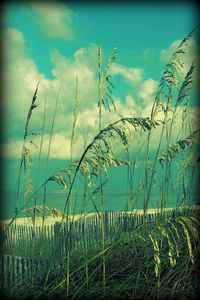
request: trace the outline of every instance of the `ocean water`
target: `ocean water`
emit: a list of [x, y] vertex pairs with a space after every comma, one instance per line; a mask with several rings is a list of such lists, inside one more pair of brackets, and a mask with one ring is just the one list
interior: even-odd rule
[[[142, 209], [143, 206], [144, 195], [142, 191], [139, 196], [136, 194], [127, 193], [127, 191], [117, 190], [116, 189], [103, 192], [103, 206], [105, 211], [111, 211], [109, 210], [119, 211], [123, 211], [135, 209]], [[70, 213], [78, 214], [85, 213], [94, 212], [96, 211], [95, 207], [99, 210], [100, 208], [99, 201], [99, 194], [92, 198], [93, 202], [90, 197], [84, 197], [83, 191], [77, 190], [72, 193], [70, 204]], [[67, 197], [67, 191], [59, 190], [52, 191], [47, 191], [46, 200], [47, 205], [63, 211]], [[12, 218], [15, 214], [15, 200], [13, 192], [4, 192], [3, 197], [2, 214], [1, 219], [5, 219]], [[156, 208], [160, 207], [160, 194], [156, 192], [152, 192], [149, 203], [149, 208]], [[166, 207], [173, 207], [178, 204], [182, 200], [177, 191], [174, 195], [175, 196], [166, 202]], [[44, 194], [41, 193], [36, 196], [37, 205], [42, 205], [43, 203]], [[26, 208], [34, 206], [34, 199], [30, 200], [26, 204]], [[19, 200], [19, 209], [24, 206], [25, 203], [22, 197]], [[28, 215], [22, 212], [18, 216], [26, 216]]]
[[[127, 189], [127, 167], [118, 167], [116, 168], [111, 168], [109, 175], [109, 181], [103, 187], [103, 206], [105, 211], [113, 210], [118, 211], [123, 210], [142, 209], [144, 200], [144, 191], [141, 189], [139, 196], [135, 193], [131, 194], [129, 189]], [[14, 161], [8, 160], [6, 166], [6, 177], [4, 189], [1, 192], [1, 214], [0, 219], [12, 218], [15, 214], [15, 200], [14, 191], [16, 187], [16, 180], [18, 172], [18, 164]], [[72, 191], [70, 210], [71, 213], [79, 214], [83, 212], [95, 212], [95, 206], [99, 211], [99, 195], [97, 194], [91, 199], [88, 200], [88, 194], [84, 199], [84, 190], [83, 192], [84, 181], [78, 177]], [[46, 204], [57, 209], [63, 210], [67, 198], [68, 190], [63, 190], [63, 187], [54, 182], [49, 182], [47, 186]], [[159, 190], [161, 176], [157, 176], [157, 185], [153, 186], [148, 208], [160, 208], [161, 198]], [[174, 207], [182, 201], [183, 194], [181, 189], [174, 189], [173, 191], [169, 189], [169, 195], [166, 203], [166, 207]], [[142, 168], [137, 168], [137, 172], [134, 176], [134, 189], [137, 191], [140, 181], [144, 174], [144, 169]], [[60, 161], [54, 161], [48, 174], [53, 174], [55, 170], [63, 168], [64, 163]], [[37, 205], [43, 205], [44, 196], [42, 188], [36, 197]], [[19, 209], [25, 205], [23, 193], [24, 193], [23, 185], [22, 184], [21, 189], [21, 193], [19, 199]], [[197, 197], [194, 190], [192, 194], [186, 195], [190, 202], [197, 199]], [[43, 175], [44, 170], [41, 170], [40, 175], [39, 186], [41, 186], [44, 181]], [[32, 207], [34, 204], [34, 200], [30, 198], [25, 207]], [[94, 186], [91, 192], [98, 186], [98, 182], [96, 182], [96, 186]], [[35, 173], [33, 173], [31, 178], [35, 179]], [[176, 178], [175, 170], [172, 177]], [[25, 216], [22, 213], [18, 216]], [[162, 170], [161, 169], [159, 173], [160, 175]]]

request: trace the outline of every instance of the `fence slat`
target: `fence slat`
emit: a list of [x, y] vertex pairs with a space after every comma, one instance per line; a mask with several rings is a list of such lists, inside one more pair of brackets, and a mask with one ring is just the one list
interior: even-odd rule
[[3, 291], [4, 287], [4, 277], [5, 273], [4, 268], [4, 257], [2, 254], [1, 259], [1, 288]]
[[10, 256], [7, 256], [6, 263], [6, 273], [7, 277], [6, 275], [7, 279], [7, 282], [6, 282], [8, 290], [11, 286], [11, 280], [10, 276], [11, 278], [10, 274], [11, 276], [10, 269]]

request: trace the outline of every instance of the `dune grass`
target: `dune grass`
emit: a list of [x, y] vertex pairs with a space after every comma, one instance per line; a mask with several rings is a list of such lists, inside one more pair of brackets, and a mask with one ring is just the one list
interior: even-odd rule
[[[86, 242], [87, 252], [78, 252], [70, 251], [70, 265], [67, 264], [67, 256], [63, 261], [62, 267], [57, 266], [57, 268], [50, 265], [48, 275], [42, 274], [45, 270], [40, 270], [41, 274], [36, 277], [33, 286], [29, 284], [29, 279], [27, 278], [26, 282], [21, 282], [18, 286], [11, 290], [11, 295], [20, 297], [23, 299], [27, 296], [39, 297], [52, 299], [56, 296], [60, 299], [66, 299], [67, 294], [69, 299], [111, 299], [175, 299], [181, 297], [181, 299], [194, 299], [198, 291], [198, 275], [197, 262], [199, 251], [200, 242], [198, 233], [199, 221], [198, 216], [191, 214], [188, 216], [182, 216], [159, 221], [155, 223], [142, 224], [133, 230], [129, 237], [119, 230], [118, 231], [113, 242], [106, 245], [102, 252], [101, 244], [95, 248], [90, 248]], [[102, 293], [102, 268], [104, 263], [106, 267], [104, 293]], [[106, 258], [102, 260], [103, 255]], [[68, 274], [67, 278], [64, 274]], [[87, 253], [87, 260], [85, 256]]]

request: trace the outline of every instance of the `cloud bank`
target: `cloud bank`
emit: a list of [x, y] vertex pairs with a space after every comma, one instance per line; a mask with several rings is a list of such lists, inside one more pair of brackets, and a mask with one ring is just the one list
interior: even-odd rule
[[[52, 72], [54, 79], [48, 79], [44, 74], [40, 73], [35, 62], [31, 57], [29, 49], [27, 49], [25, 37], [22, 32], [14, 28], [8, 28], [3, 31], [4, 49], [3, 57], [4, 61], [3, 74], [4, 90], [4, 105], [6, 110], [5, 133], [3, 149], [5, 157], [10, 157], [19, 158], [21, 150], [23, 133], [26, 117], [36, 85], [40, 81], [38, 96], [37, 100], [38, 106], [35, 110], [31, 119], [30, 126], [30, 132], [41, 133], [43, 118], [44, 102], [46, 97], [47, 100], [44, 141], [43, 146], [43, 155], [47, 154], [49, 137], [55, 106], [56, 100], [59, 94], [58, 108], [56, 115], [51, 147], [50, 158], [63, 159], [68, 159], [70, 155], [70, 142], [73, 120], [74, 101], [76, 85], [76, 79], [78, 76], [78, 116], [75, 135], [74, 158], [79, 158], [84, 148], [85, 137], [89, 143], [98, 131], [98, 87], [97, 64], [97, 52], [98, 46], [94, 43], [76, 50], [72, 57], [67, 57], [61, 54], [58, 49], [52, 49], [50, 59], [53, 65]], [[158, 85], [158, 82], [152, 78], [145, 78], [143, 69], [122, 65], [117, 63], [112, 66], [112, 74], [114, 79], [119, 75], [127, 86], [126, 96], [123, 100], [117, 95], [117, 91], [114, 92], [113, 98], [115, 101], [117, 112], [110, 113], [104, 109], [102, 122], [104, 127], [105, 126], [121, 117], [146, 117], [150, 115], [155, 92]], [[45, 34], [52, 38], [73, 39], [74, 35], [73, 29], [70, 24], [73, 13], [66, 8], [66, 12], [60, 5], [55, 12], [52, 11], [42, 19], [42, 13], [44, 9], [43, 4], [34, 4], [32, 8], [32, 13], [41, 31]], [[166, 61], [172, 51], [178, 46], [179, 41], [174, 41], [169, 48], [161, 51], [160, 55], [161, 61]], [[34, 143], [39, 144], [40, 135], [33, 138]], [[37, 156], [38, 150], [32, 146], [32, 154]], [[177, 120], [177, 129], [174, 134], [178, 132], [181, 120]], [[54, 30], [50, 27], [54, 25]], [[44, 30], [48, 28], [48, 33]], [[135, 92], [135, 85], [137, 88]]]

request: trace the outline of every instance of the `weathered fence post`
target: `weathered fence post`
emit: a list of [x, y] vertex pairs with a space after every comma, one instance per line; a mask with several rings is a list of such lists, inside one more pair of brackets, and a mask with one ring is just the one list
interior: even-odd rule
[[57, 253], [59, 256], [62, 252], [61, 234], [61, 226], [59, 222], [56, 222], [54, 225], [54, 243], [55, 243], [54, 247], [55, 251], [54, 254], [56, 257]]

